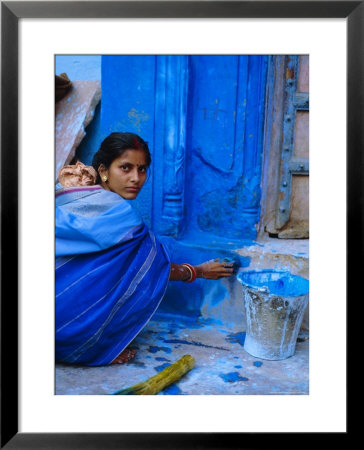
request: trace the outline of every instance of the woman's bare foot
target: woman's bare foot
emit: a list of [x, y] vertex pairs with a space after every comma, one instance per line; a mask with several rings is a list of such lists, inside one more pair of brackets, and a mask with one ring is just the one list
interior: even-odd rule
[[136, 350], [133, 350], [125, 349], [110, 363], [113, 364], [121, 364], [127, 362], [132, 359], [135, 355], [136, 354]]

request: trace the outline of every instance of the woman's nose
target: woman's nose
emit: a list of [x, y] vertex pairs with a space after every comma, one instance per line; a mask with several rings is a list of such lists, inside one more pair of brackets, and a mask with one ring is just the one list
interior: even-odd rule
[[131, 176], [131, 181], [136, 182], [140, 181], [139, 180], [139, 175], [140, 177], [139, 170], [137, 168], [133, 170], [132, 169]]

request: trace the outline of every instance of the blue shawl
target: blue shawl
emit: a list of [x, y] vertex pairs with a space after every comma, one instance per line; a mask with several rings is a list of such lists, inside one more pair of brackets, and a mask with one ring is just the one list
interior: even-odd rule
[[94, 366], [107, 364], [113, 361], [137, 335], [148, 322], [158, 307], [164, 295], [169, 278], [170, 264], [166, 251], [132, 208], [129, 203], [116, 194], [105, 190], [98, 186], [60, 189], [56, 194], [56, 292], [55, 313], [56, 361]]

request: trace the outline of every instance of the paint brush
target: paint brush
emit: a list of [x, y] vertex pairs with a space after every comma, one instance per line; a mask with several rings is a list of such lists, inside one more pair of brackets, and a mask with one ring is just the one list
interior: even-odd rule
[[241, 265], [240, 259], [236, 256], [233, 256], [229, 257], [224, 257], [223, 259], [219, 259], [219, 261], [224, 263], [227, 265], [232, 265], [233, 269], [233, 274], [236, 274]]
[[141, 383], [132, 386], [115, 392], [111, 395], [155, 395], [170, 385], [176, 382], [195, 366], [195, 361], [193, 357], [187, 354], [171, 365], [165, 368], [163, 371]]

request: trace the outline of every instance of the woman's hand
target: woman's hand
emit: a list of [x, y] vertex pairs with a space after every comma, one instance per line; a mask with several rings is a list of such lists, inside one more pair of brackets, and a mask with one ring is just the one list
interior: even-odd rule
[[[211, 260], [196, 266], [190, 266], [196, 273], [197, 278], [203, 278], [208, 279], [215, 280], [226, 277], [230, 277], [234, 272], [234, 262], [229, 263], [227, 262], [222, 262], [217, 259], [215, 260]], [[188, 283], [191, 278], [192, 274], [191, 269], [187, 268], [188, 264], [184, 264], [180, 265], [172, 263], [170, 273], [169, 279], [172, 281], [184, 281]], [[192, 278], [192, 282], [195, 278]]]
[[201, 264], [197, 266], [194, 266], [196, 271], [197, 277], [208, 279], [216, 280], [225, 277], [229, 277], [233, 274], [234, 270], [234, 263], [219, 262], [218, 260], [212, 260]]

